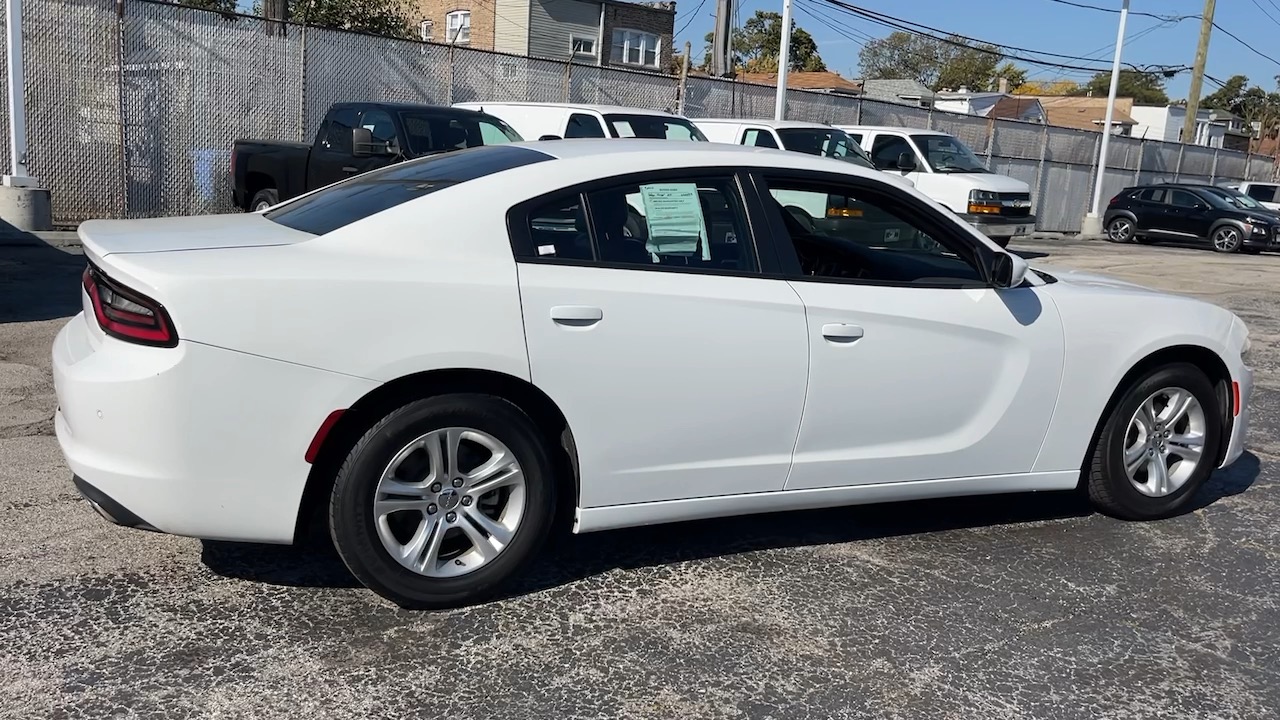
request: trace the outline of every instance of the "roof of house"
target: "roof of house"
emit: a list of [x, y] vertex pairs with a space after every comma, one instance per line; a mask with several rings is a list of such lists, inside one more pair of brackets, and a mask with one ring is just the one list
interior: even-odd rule
[[896, 102], [903, 100], [934, 100], [938, 96], [931, 89], [915, 80], [905, 79], [863, 79], [861, 83], [863, 98]]
[[[1099, 131], [1105, 119], [1107, 97], [1057, 96], [1020, 96], [1038, 100], [1045, 110], [1045, 122], [1050, 125]], [[1134, 105], [1133, 98], [1116, 98], [1112, 121], [1114, 125], [1132, 126], [1137, 124], [1130, 114]]]
[[[790, 89], [798, 89], [817, 90], [852, 94], [859, 94], [862, 88], [860, 84], [847, 79], [837, 73], [828, 71], [796, 71], [788, 73], [787, 84]], [[737, 76], [738, 80], [749, 83], [776, 86], [778, 77], [778, 73], [756, 73], [744, 72]]]

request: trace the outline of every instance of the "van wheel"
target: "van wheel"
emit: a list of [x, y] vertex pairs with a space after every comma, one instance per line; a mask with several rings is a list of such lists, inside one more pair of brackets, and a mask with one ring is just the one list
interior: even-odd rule
[[250, 204], [250, 212], [259, 212], [275, 205], [279, 203], [278, 191], [274, 188], [268, 188], [257, 191], [253, 197]]
[[1158, 368], [1139, 378], [1128, 387], [1106, 421], [1085, 471], [1085, 482], [1090, 499], [1100, 511], [1121, 518], [1139, 520], [1160, 518], [1175, 514], [1187, 504], [1214, 469], [1223, 433], [1223, 422], [1215, 392], [1206, 375], [1192, 364], [1178, 363]]
[[330, 526], [334, 544], [347, 567], [365, 586], [406, 609], [436, 609], [469, 604], [491, 597], [528, 565], [542, 547], [555, 517], [556, 497], [552, 466], [542, 438], [530, 418], [505, 400], [485, 395], [456, 393], [412, 402], [386, 415], [354, 445], [337, 476], [330, 501]]

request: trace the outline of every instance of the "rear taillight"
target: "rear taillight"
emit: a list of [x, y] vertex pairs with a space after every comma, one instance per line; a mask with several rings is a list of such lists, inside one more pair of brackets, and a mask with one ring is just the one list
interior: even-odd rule
[[162, 347], [176, 347], [178, 339], [171, 320], [163, 306], [146, 296], [124, 287], [109, 279], [93, 266], [88, 266], [83, 275], [83, 286], [91, 301], [97, 322], [107, 334], [118, 339], [134, 343]]

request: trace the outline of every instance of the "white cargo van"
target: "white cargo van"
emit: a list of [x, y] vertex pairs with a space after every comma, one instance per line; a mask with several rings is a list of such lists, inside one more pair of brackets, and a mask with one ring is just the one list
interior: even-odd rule
[[500, 102], [456, 102], [455, 107], [485, 112], [504, 121], [524, 138], [541, 140], [569, 138], [653, 138], [657, 139], [706, 141], [706, 137], [686, 117], [666, 112], [631, 107], [552, 103]]
[[1264, 207], [1273, 210], [1280, 210], [1280, 198], [1277, 191], [1280, 190], [1280, 184], [1272, 182], [1261, 182], [1245, 181], [1238, 184], [1228, 185], [1232, 188], [1251, 197]]
[[863, 146], [877, 169], [900, 174], [913, 182], [919, 191], [956, 213], [1001, 246], [1006, 246], [1012, 238], [1031, 234], [1035, 229], [1036, 219], [1032, 212], [1029, 186], [1025, 182], [989, 171], [981, 160], [957, 138], [942, 132], [895, 127], [861, 126], [838, 126]]
[[842, 130], [826, 124], [796, 121], [755, 120], [741, 119], [699, 118], [692, 121], [710, 141], [715, 142], [781, 149], [835, 158], [870, 168], [875, 167], [866, 152]]

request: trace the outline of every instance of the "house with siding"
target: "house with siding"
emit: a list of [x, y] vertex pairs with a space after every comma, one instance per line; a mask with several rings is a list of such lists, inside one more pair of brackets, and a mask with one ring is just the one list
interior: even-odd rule
[[411, 16], [424, 40], [510, 54], [604, 66], [611, 66], [658, 71], [671, 64], [676, 2], [624, 2], [620, 0], [414, 0]]

